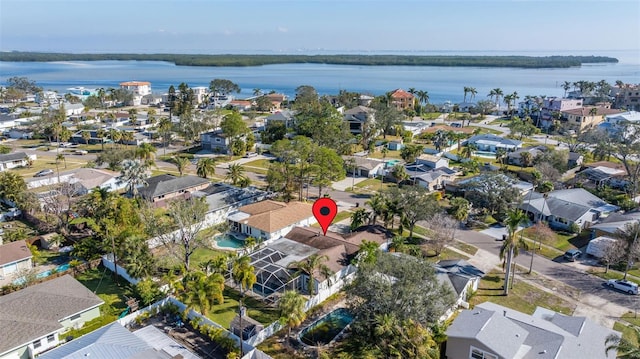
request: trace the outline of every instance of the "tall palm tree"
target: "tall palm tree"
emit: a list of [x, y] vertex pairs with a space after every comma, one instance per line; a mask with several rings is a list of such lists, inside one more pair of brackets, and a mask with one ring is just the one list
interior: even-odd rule
[[424, 90], [419, 90], [417, 93], [418, 98], [420, 102], [420, 103], [424, 103], [426, 106], [429, 102], [429, 96], [428, 91]]
[[469, 87], [468, 89], [468, 93], [469, 92], [471, 96], [470, 97], [470, 101], [472, 101], [475, 97], [477, 93], [477, 89], [473, 87]]
[[84, 140], [86, 145], [88, 145], [89, 141], [91, 138], [91, 132], [86, 130], [84, 131], [82, 131], [82, 135], [81, 136], [83, 140]]
[[245, 179], [244, 173], [244, 169], [242, 165], [238, 163], [234, 163], [228, 166], [228, 173], [226, 177], [225, 176], [225, 180], [229, 180], [234, 186], [243, 181], [244, 177]]
[[280, 312], [280, 323], [288, 326], [288, 337], [291, 338], [291, 329], [299, 326], [306, 319], [306, 313], [304, 309], [306, 301], [304, 297], [301, 294], [294, 290], [287, 290], [283, 295], [278, 303], [278, 308]]
[[171, 131], [173, 127], [173, 124], [170, 119], [165, 117], [161, 119], [158, 123], [157, 128], [163, 141], [164, 154], [166, 155], [166, 148], [170, 145]]
[[243, 296], [246, 291], [251, 289], [256, 282], [255, 268], [251, 264], [251, 257], [245, 255], [236, 258], [233, 263], [232, 270], [232, 276], [233, 280], [237, 283], [240, 288], [240, 291]]
[[497, 107], [498, 107], [500, 102], [500, 98], [503, 96], [503, 92], [502, 89], [498, 88], [497, 88], [490, 90], [488, 96], [491, 100], [491, 98], [495, 98], [495, 102]]
[[462, 197], [454, 197], [450, 202], [451, 208], [450, 212], [455, 219], [461, 222], [465, 222], [468, 217], [470, 209], [470, 205], [469, 201]]
[[201, 177], [206, 179], [210, 175], [215, 173], [215, 159], [213, 158], [208, 157], [206, 158], [200, 158], [197, 163], [197, 175]]
[[122, 170], [121, 174], [117, 179], [117, 184], [122, 184], [126, 183], [127, 192], [128, 192], [130, 196], [135, 197], [138, 195], [138, 187], [147, 185], [146, 179], [150, 176], [147, 165], [136, 159], [137, 160], [124, 160], [122, 163]]
[[[617, 353], [617, 359], [640, 359], [640, 347], [636, 344], [629, 340], [614, 334], [612, 334], [607, 337], [605, 341], [605, 345], [607, 345], [605, 349], [605, 355], [608, 355], [610, 351], [615, 350]], [[640, 328], [636, 326], [631, 326], [636, 342], [640, 342]]]
[[522, 210], [516, 209], [518, 210], [510, 210], [507, 214], [506, 227], [507, 231], [507, 235], [500, 249], [499, 256], [500, 254], [500, 259], [504, 260], [506, 254], [506, 265], [504, 289], [504, 295], [508, 295], [509, 281], [511, 274], [511, 267], [512, 261], [518, 254], [520, 248], [527, 249], [527, 244], [522, 237], [516, 238], [516, 234], [519, 230], [519, 226], [527, 221], [527, 215]]
[[470, 88], [465, 86], [464, 89], [464, 93], [463, 102], [467, 103], [466, 102], [466, 98]]
[[310, 297], [315, 294], [315, 279], [314, 275], [321, 275], [325, 277], [325, 278], [329, 278], [333, 273], [329, 267], [323, 263], [329, 260], [329, 257], [325, 255], [312, 254], [312, 255], [301, 261], [291, 263], [290, 266], [298, 269], [298, 274], [304, 273], [308, 278], [308, 282], [307, 284]]
[[369, 221], [370, 217], [370, 213], [364, 208], [357, 208], [351, 215], [350, 231], [354, 231], [355, 230]]
[[178, 171], [180, 176], [183, 176], [184, 172], [189, 164], [191, 162], [185, 157], [177, 156], [173, 156], [171, 160], [176, 167]]
[[618, 241], [621, 241], [624, 252], [626, 255], [626, 261], [627, 263], [625, 267], [624, 276], [623, 280], [626, 280], [629, 268], [630, 268], [634, 259], [640, 251], [638, 239], [640, 232], [640, 222], [637, 221], [632, 223], [627, 223], [623, 228], [619, 229], [615, 232], [615, 236]]
[[153, 164], [155, 156], [155, 154], [157, 151], [156, 147], [149, 143], [144, 142], [136, 150], [136, 156], [145, 162], [146, 164], [151, 165]]
[[572, 85], [571, 82], [567, 81], [564, 81], [562, 88], [564, 89], [564, 93], [563, 97], [566, 97], [567, 95], [568, 90], [571, 89]]

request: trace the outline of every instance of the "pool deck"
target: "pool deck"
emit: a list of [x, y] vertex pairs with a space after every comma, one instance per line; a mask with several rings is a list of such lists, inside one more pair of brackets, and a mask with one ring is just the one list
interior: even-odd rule
[[[19, 273], [15, 273], [11, 275], [10, 276], [0, 277], [0, 287], [7, 285], [12, 284], [14, 280], [18, 279], [20, 277]], [[60, 265], [56, 264], [46, 264], [42, 265], [37, 265], [31, 268], [34, 269], [36, 273], [40, 273], [57, 268]]]

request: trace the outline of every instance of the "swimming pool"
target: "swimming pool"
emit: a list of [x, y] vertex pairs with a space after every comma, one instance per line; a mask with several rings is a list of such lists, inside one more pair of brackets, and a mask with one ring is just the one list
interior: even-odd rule
[[319, 346], [326, 345], [333, 341], [353, 320], [353, 315], [345, 308], [338, 308], [318, 320], [305, 328], [300, 333], [300, 341], [305, 344], [311, 346]]
[[215, 237], [216, 245], [219, 247], [223, 248], [238, 249], [243, 248], [244, 244], [244, 241], [238, 239], [234, 236], [228, 233], [225, 233]]
[[[36, 279], [40, 279], [45, 278], [49, 276], [53, 273], [56, 272], [62, 272], [67, 270], [71, 267], [69, 263], [65, 263], [65, 264], [60, 265], [53, 269], [52, 269], [36, 274]], [[20, 285], [25, 283], [25, 279], [26, 278], [22, 277], [13, 281], [13, 285], [14, 284]]]
[[496, 153], [488, 151], [474, 151], [474, 155], [476, 156], [483, 157], [492, 158], [496, 158]]

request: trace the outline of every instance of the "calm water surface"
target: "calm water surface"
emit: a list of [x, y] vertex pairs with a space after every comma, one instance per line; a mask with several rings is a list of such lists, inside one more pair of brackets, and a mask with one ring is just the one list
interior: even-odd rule
[[604, 79], [610, 83], [620, 80], [629, 83], [640, 83], [640, 61], [628, 56], [616, 64], [596, 64], [564, 69], [536, 69], [414, 66], [363, 66], [304, 64], [283, 64], [252, 67], [198, 67], [178, 66], [164, 62], [139, 61], [51, 62], [0, 62], [0, 83], [5, 84], [6, 79], [13, 76], [25, 76], [34, 81], [46, 90], [54, 90], [64, 93], [68, 87], [107, 88], [118, 87], [119, 82], [136, 80], [151, 82], [153, 92], [158, 93], [166, 92], [169, 86], [185, 82], [190, 86], [207, 86], [213, 78], [229, 79], [239, 84], [242, 89], [240, 96], [250, 96], [256, 87], [265, 91], [273, 90], [290, 95], [295, 94], [295, 88], [301, 85], [313, 85], [320, 94], [336, 94], [340, 89], [379, 95], [396, 88], [413, 88], [429, 91], [431, 103], [441, 103], [448, 100], [455, 102], [462, 102], [464, 86], [476, 87], [478, 93], [475, 100], [484, 99], [491, 89], [499, 87], [506, 93], [517, 91], [521, 99], [526, 95], [562, 96], [564, 91], [560, 86], [565, 81], [587, 80], [596, 82]]

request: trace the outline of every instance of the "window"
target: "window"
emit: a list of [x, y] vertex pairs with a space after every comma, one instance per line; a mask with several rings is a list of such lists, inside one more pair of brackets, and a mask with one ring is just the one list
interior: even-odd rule
[[47, 336], [47, 341], [50, 343], [55, 341], [55, 334], [50, 334], [52, 335]]
[[32, 343], [34, 348], [35, 349], [36, 349], [42, 346], [41, 342], [42, 341], [38, 340], [36, 341], [35, 341]]
[[77, 314], [73, 316], [69, 319], [72, 321], [74, 321], [80, 319], [81, 315], [80, 317], [80, 314]]
[[470, 359], [498, 359], [498, 357], [497, 356], [476, 348], [472, 346], [470, 352]]

